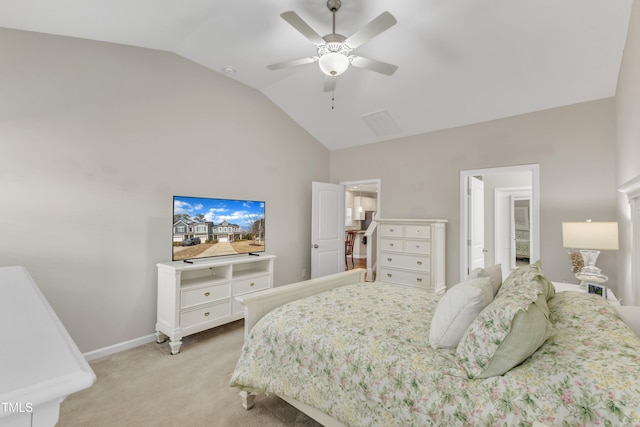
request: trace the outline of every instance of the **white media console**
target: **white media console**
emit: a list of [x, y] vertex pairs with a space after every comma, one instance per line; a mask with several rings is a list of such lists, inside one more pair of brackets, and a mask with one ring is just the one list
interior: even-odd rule
[[190, 263], [179, 261], [157, 264], [158, 272], [158, 293], [156, 335], [159, 344], [169, 339], [172, 354], [179, 353], [183, 337], [244, 318], [244, 309], [241, 303], [236, 301], [235, 297], [273, 287], [273, 270], [275, 255], [261, 253], [257, 255], [226, 256], [218, 258], [195, 260]]

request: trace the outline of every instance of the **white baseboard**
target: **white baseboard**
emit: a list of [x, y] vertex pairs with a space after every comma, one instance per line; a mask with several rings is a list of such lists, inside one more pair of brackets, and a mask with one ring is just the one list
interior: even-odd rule
[[156, 333], [137, 338], [127, 341], [84, 353], [82, 354], [88, 362], [104, 357], [139, 346], [145, 344], [156, 341]]

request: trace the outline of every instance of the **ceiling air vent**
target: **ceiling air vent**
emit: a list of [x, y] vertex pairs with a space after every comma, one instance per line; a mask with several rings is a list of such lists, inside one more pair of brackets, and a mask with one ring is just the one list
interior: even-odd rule
[[382, 137], [389, 136], [401, 133], [401, 130], [395, 121], [386, 110], [382, 110], [361, 116], [362, 118], [373, 131], [377, 135]]

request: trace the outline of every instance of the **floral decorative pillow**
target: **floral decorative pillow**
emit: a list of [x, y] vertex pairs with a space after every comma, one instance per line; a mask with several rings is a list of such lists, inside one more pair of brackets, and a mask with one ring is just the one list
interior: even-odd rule
[[496, 295], [496, 297], [503, 293], [508, 289], [512, 287], [527, 286], [533, 286], [540, 290], [545, 294], [545, 298], [547, 301], [555, 295], [555, 288], [550, 280], [548, 280], [541, 268], [539, 260], [536, 264], [520, 267], [512, 271], [502, 284]]
[[459, 362], [470, 378], [485, 378], [502, 375], [525, 360], [539, 348], [553, 333], [546, 301], [546, 295], [537, 283], [538, 279], [534, 275], [533, 282], [525, 286], [512, 286], [500, 291], [498, 296], [479, 314], [469, 327], [458, 344], [456, 354]]

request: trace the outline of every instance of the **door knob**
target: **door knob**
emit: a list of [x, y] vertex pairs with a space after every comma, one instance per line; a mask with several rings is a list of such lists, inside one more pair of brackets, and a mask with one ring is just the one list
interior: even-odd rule
[[319, 246], [318, 244], [314, 244], [313, 247], [314, 248], [316, 249], [320, 247]]

